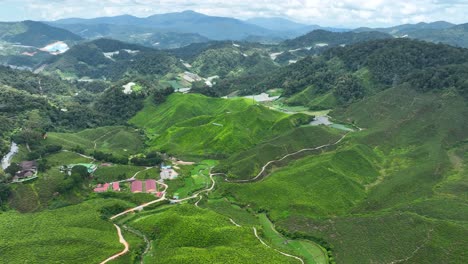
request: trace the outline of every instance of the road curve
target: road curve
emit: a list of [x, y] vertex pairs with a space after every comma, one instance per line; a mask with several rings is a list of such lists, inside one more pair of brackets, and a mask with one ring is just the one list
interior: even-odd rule
[[263, 241], [260, 237], [257, 232], [257, 230], [254, 226], [253, 228], [254, 234], [259, 241], [265, 246], [269, 248], [271, 248], [277, 252], [285, 256], [293, 258], [299, 261], [303, 264], [305, 264], [305, 262], [299, 257], [283, 252], [271, 247]]
[[210, 167], [210, 174], [209, 172], [210, 179], [212, 183], [211, 187], [197, 192], [193, 195], [182, 199], [169, 199], [170, 202], [175, 203], [179, 203], [188, 200], [196, 198], [201, 194], [203, 193], [212, 191], [214, 188], [216, 183], [214, 179], [213, 180], [213, 176], [218, 175], [225, 175], [221, 173], [211, 173], [211, 171], [213, 167]]
[[293, 153], [290, 153], [277, 160], [272, 160], [268, 162], [263, 166], [261, 170], [254, 178], [242, 180], [229, 180], [228, 178], [224, 178], [226, 182], [237, 183], [248, 183], [253, 182], [259, 179], [265, 171], [268, 166], [273, 163], [281, 161], [291, 156], [293, 156], [306, 151], [310, 151], [317, 150], [339, 144], [348, 134], [349, 133], [346, 133], [337, 141], [333, 143], [327, 144], [312, 148], [305, 148], [300, 150]]
[[117, 231], [119, 238], [119, 242], [124, 245], [124, 250], [112, 256], [101, 262], [101, 264], [104, 264], [121, 256], [125, 254], [129, 251], [129, 245], [128, 243], [123, 236], [120, 228], [118, 225], [114, 224], [114, 225], [117, 230]]

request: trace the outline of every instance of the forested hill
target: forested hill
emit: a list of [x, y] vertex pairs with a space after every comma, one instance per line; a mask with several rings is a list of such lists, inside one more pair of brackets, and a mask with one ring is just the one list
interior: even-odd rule
[[42, 47], [56, 41], [64, 41], [70, 43], [74, 43], [82, 40], [82, 38], [66, 30], [54, 27], [40, 22], [30, 21], [22, 21], [24, 22], [4, 23], [0, 23], [0, 39], [4, 40], [8, 42], [17, 43], [24, 45], [32, 46], [37, 47]]
[[[468, 50], [441, 44], [434, 44], [420, 41], [405, 39], [393, 39], [391, 40], [375, 41], [357, 44], [353, 46], [330, 50], [324, 55], [327, 59], [338, 58], [343, 62], [348, 70], [355, 71], [366, 68], [371, 72], [373, 79], [379, 83], [386, 85], [397, 84], [409, 79], [408, 77], [417, 72], [426, 70], [429, 68], [436, 68], [454, 64], [462, 64], [468, 62]], [[434, 79], [439, 79], [441, 80], [448, 76], [434, 76]], [[434, 85], [433, 89], [439, 88], [440, 85]]]
[[89, 42], [82, 43], [73, 47], [63, 54], [57, 56], [47, 63], [46, 71], [55, 73], [62, 77], [71, 78], [80, 78], [87, 77], [93, 79], [103, 79], [118, 80], [126, 74], [143, 75], [164, 75], [172, 71], [177, 72], [181, 66], [179, 60], [165, 52], [134, 44], [130, 44], [110, 39], [100, 39]]
[[353, 30], [356, 32], [377, 31], [387, 33], [397, 37], [402, 37], [422, 40], [437, 43], [443, 43], [460, 47], [468, 48], [468, 24], [455, 25], [444, 21], [439, 21], [430, 23], [406, 24], [388, 28], [360, 28]]
[[[283, 88], [285, 96], [292, 96], [288, 102], [295, 104], [307, 104], [312, 107], [323, 108], [330, 108], [341, 102], [346, 104], [389, 87], [406, 83], [410, 84], [412, 88], [420, 91], [437, 90], [448, 88], [453, 88], [461, 94], [466, 94], [467, 85], [465, 80], [468, 75], [466, 71], [466, 63], [468, 59], [468, 50], [441, 44], [435, 44], [409, 39], [386, 39], [360, 43], [345, 47], [338, 47], [330, 49], [320, 56], [316, 57], [308, 57], [293, 64], [276, 70], [266, 75], [243, 80], [247, 83], [238, 86], [235, 82], [220, 81], [215, 88], [221, 93], [227, 94], [237, 89], [243, 94], [257, 93], [274, 88]], [[320, 103], [311, 105], [309, 99], [321, 97]]]
[[312, 47], [318, 44], [326, 45], [331, 47], [341, 45], [348, 45], [371, 40], [392, 38], [390, 34], [375, 31], [363, 32], [359, 33], [355, 32], [332, 32], [324, 30], [314, 30], [314, 31], [294, 39], [284, 41], [281, 45], [288, 48], [293, 49], [297, 48]]

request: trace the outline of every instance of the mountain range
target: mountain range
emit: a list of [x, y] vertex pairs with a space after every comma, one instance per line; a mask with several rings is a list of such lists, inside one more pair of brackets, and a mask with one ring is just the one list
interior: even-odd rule
[[308, 25], [295, 22], [282, 18], [254, 18], [244, 21], [234, 18], [211, 16], [206, 15], [192, 11], [184, 11], [175, 13], [161, 14], [153, 15], [145, 18], [141, 18], [129, 15], [125, 15], [112, 17], [102, 17], [90, 19], [73, 18], [63, 19], [51, 22], [49, 24], [69, 30], [83, 37], [118, 37], [117, 31], [129, 30], [130, 25], [133, 36], [137, 33], [150, 35], [156, 32], [177, 35], [177, 33], [194, 34], [213, 40], [240, 40], [255, 37], [260, 37], [277, 40], [296, 37], [316, 29], [323, 29], [333, 31], [343, 31], [346, 29], [331, 28], [327, 28], [316, 25]]
[[427, 23], [407, 24], [386, 28], [368, 28], [364, 27], [353, 30], [356, 32], [377, 31], [387, 33], [397, 37], [411, 38], [438, 43], [443, 43], [455, 46], [464, 47], [468, 47], [468, 24], [463, 24], [457, 25], [443, 21], [435, 21], [437, 22]]

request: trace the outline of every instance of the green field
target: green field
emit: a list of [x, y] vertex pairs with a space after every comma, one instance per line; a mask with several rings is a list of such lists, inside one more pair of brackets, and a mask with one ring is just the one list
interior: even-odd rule
[[[295, 161], [275, 171], [267, 178], [259, 182], [247, 184], [225, 184], [226, 191], [238, 200], [255, 208], [269, 210], [273, 219], [283, 218], [295, 215], [314, 216], [329, 216], [347, 213], [350, 208], [364, 199], [366, 195], [364, 184], [369, 183], [376, 179], [379, 174], [378, 169], [371, 162], [376, 160], [371, 151], [363, 146], [352, 147], [320, 155], [312, 155]], [[352, 159], [345, 158], [352, 157]]]
[[231, 218], [240, 225], [245, 226], [253, 226], [258, 225], [258, 220], [255, 215], [251, 213], [237, 205], [233, 204], [225, 198], [213, 198], [211, 196], [209, 200], [203, 200], [200, 202], [200, 206], [205, 207], [227, 217]]
[[54, 208], [81, 202], [88, 194], [86, 190], [78, 189], [76, 191], [72, 192], [61, 193], [60, 189], [64, 182], [66, 177], [64, 173], [60, 172], [59, 168], [64, 165], [82, 163], [89, 163], [90, 160], [71, 152], [58, 152], [47, 157], [48, 163], [51, 167], [46, 171], [39, 174], [39, 178], [26, 183], [12, 185], [13, 189], [13, 193], [10, 202], [11, 207], [21, 212], [31, 212], [50, 207]]
[[123, 246], [118, 242], [117, 231], [111, 223], [101, 219], [99, 211], [102, 207], [118, 204], [128, 207], [128, 203], [117, 200], [90, 200], [80, 204], [59, 209], [30, 214], [22, 214], [12, 211], [0, 214], [0, 251], [3, 252], [1, 263], [98, 263], [110, 256], [122, 250]]
[[196, 208], [192, 205], [179, 205], [158, 213], [142, 216], [131, 221], [127, 224], [141, 231], [154, 240], [151, 251], [145, 258], [145, 262], [152, 263], [298, 263], [284, 256], [261, 244], [255, 237], [250, 227], [236, 227], [226, 218], [209, 210]]
[[145, 108], [129, 122], [144, 128], [151, 139], [149, 143], [154, 149], [165, 151], [183, 156], [208, 157], [223, 158], [228, 154], [247, 149], [267, 139], [285, 132], [306, 122], [310, 118], [304, 114], [288, 115], [257, 105], [250, 105], [249, 101], [244, 99], [235, 99], [231, 100], [215, 98], [210, 98], [198, 95], [185, 95], [173, 94], [161, 106], [155, 106], [147, 101]]
[[[145, 169], [145, 168], [140, 166], [126, 165], [113, 164], [113, 165], [108, 167], [106, 166], [99, 166], [97, 170], [95, 171], [94, 176], [95, 179], [100, 182], [109, 182], [127, 179], [131, 177], [136, 173]], [[147, 173], [152, 173], [153, 177], [155, 173], [154, 171], [147, 171]], [[143, 176], [143, 178], [146, 172], [142, 172]]]
[[108, 153], [111, 153], [115, 155], [126, 156], [137, 153], [142, 152], [144, 139], [139, 132], [132, 128], [120, 126], [113, 127], [102, 127], [94, 129], [88, 129], [75, 133], [53, 133], [55, 132], [48, 133], [48, 137], [45, 143], [52, 144], [58, 144], [69, 150], [78, 146], [83, 148], [86, 153], [91, 153], [97, 150]]
[[263, 234], [267, 239], [275, 248], [289, 252], [294, 255], [302, 257], [307, 264], [328, 264], [328, 257], [325, 249], [311, 241], [303, 240], [291, 240], [285, 237], [276, 231], [273, 225], [265, 214], [258, 214], [259, 220], [263, 228]]
[[336, 142], [342, 135], [340, 131], [321, 126], [314, 127], [310, 126], [304, 126], [295, 129], [284, 134], [262, 143], [248, 150], [236, 153], [220, 163], [216, 170], [225, 171], [230, 177], [235, 178], [244, 179], [253, 178], [261, 169], [263, 165], [272, 160], [278, 159], [290, 153], [295, 152], [304, 148], [311, 148]]

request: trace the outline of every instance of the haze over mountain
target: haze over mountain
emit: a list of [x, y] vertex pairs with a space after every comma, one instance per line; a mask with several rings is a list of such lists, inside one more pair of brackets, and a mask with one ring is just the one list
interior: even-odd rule
[[246, 22], [274, 31], [280, 31], [286, 34], [290, 33], [290, 36], [298, 36], [309, 32], [314, 30], [321, 29], [336, 32], [348, 31], [348, 29], [327, 27], [323, 27], [318, 25], [309, 25], [295, 22], [284, 18], [278, 17], [259, 17], [257, 18], [251, 18], [246, 20]]
[[445, 21], [435, 21], [437, 22], [425, 23], [423, 22], [415, 24], [407, 24], [386, 28], [358, 28], [354, 30], [355, 32], [376, 31], [384, 32], [392, 35], [396, 37], [404, 37], [418, 39], [438, 43], [443, 43], [461, 47], [468, 47], [468, 28], [467, 24], [456, 25]]
[[21, 22], [0, 22], [0, 39], [9, 42], [38, 47], [42, 47], [56, 41], [64, 41], [66, 42], [73, 43], [83, 40], [80, 36], [74, 34], [66, 30], [50, 26], [41, 22], [29, 21], [25, 21]]
[[168, 34], [183, 33], [198, 34], [212, 40], [240, 40], [248, 38], [259, 37], [273, 39], [281, 38], [283, 39], [296, 37], [316, 29], [324, 29], [332, 31], [344, 31], [344, 29], [340, 29], [321, 27], [317, 25], [309, 25], [297, 23], [283, 18], [256, 18], [244, 21], [233, 18], [210, 16], [192, 11], [154, 15], [144, 18], [126, 15], [111, 17], [102, 17], [90, 19], [71, 18], [54, 21], [49, 23], [55, 26], [64, 28], [69, 30], [84, 37], [90, 36], [119, 37], [116, 32], [123, 32], [123, 28], [129, 29], [129, 25], [133, 28], [132, 32], [139, 32], [142, 34], [148, 34], [157, 32], [161, 35], [161, 32]]
[[233, 18], [208, 16], [203, 14], [191, 11], [186, 11], [182, 12], [154, 15], [144, 18], [140, 18], [128, 15], [113, 17], [106, 17], [90, 19], [81, 19], [75, 18], [58, 20], [50, 23], [57, 26], [75, 24], [96, 25], [101, 24], [136, 26], [161, 30], [168, 32], [185, 33], [196, 33], [213, 40], [224, 40], [226, 39], [239, 40], [253, 35], [260, 36], [274, 35], [274, 32]]

